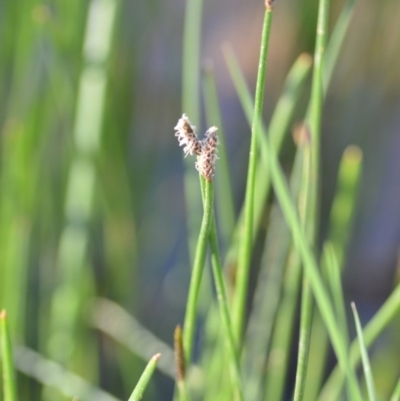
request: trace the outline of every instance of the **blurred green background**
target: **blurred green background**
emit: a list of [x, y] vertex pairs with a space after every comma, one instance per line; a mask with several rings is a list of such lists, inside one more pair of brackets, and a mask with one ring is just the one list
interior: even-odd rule
[[[117, 303], [169, 345], [175, 325], [182, 322], [190, 273], [186, 236], [182, 156], [172, 132], [181, 112], [181, 61], [183, 24], [185, 1], [71, 0], [0, 0], [0, 121], [1, 125], [0, 206], [0, 306], [8, 309], [14, 342], [37, 351], [122, 399], [126, 399], [145, 363], [98, 329], [107, 311], [97, 300], [100, 296]], [[323, 123], [321, 242], [326, 234], [326, 224], [333, 197], [339, 160], [346, 145], [357, 144], [363, 150], [364, 166], [354, 230], [347, 260], [345, 287], [347, 296], [357, 302], [365, 319], [384, 301], [394, 284], [400, 239], [400, 72], [400, 4], [398, 0], [359, 0], [327, 97]], [[237, 213], [243, 200], [250, 134], [220, 50], [224, 41], [232, 44], [251, 87], [255, 85], [263, 11], [262, 0], [205, 1], [202, 31], [202, 61], [213, 61], [226, 136], [229, 162], [232, 173]], [[267, 122], [291, 65], [301, 52], [313, 52], [317, 6], [317, 0], [277, 0], [272, 31], [264, 115]], [[42, 387], [28, 375], [21, 375], [20, 399], [63, 399], [57, 391]], [[172, 396], [172, 380], [159, 372], [148, 399], [167, 400]], [[333, 1], [330, 20], [334, 23], [345, 1]], [[293, 144], [288, 141], [282, 160], [290, 160]], [[296, 117], [300, 122], [308, 100], [305, 92], [303, 104]], [[206, 122], [194, 121], [202, 132]], [[26, 364], [22, 357], [18, 366]]]

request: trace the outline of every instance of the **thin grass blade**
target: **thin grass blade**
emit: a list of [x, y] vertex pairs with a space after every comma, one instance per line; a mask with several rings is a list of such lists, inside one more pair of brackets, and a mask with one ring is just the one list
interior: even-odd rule
[[[183, 339], [186, 361], [188, 365], [191, 361], [196, 323], [199, 293], [206, 255], [209, 238], [210, 227], [212, 222], [213, 195], [214, 191], [212, 180], [211, 182], [206, 181], [205, 186], [204, 208], [204, 212], [196, 249], [194, 263], [190, 283], [183, 329]], [[200, 179], [205, 180], [202, 176]]]
[[359, 346], [361, 355], [364, 374], [367, 386], [369, 401], [376, 401], [376, 393], [370, 364], [367, 349], [364, 340], [362, 327], [357, 311], [356, 306], [354, 302], [352, 302], [351, 305], [354, 317], [356, 328]]
[[[306, 78], [310, 70], [312, 59], [308, 54], [302, 54], [298, 58], [291, 69], [287, 77], [282, 95], [279, 99], [272, 116], [269, 128], [269, 133], [271, 144], [279, 154], [283, 143], [283, 140], [289, 129], [294, 111]], [[223, 49], [227, 66], [247, 120], [250, 126], [253, 118], [254, 105], [251, 94], [240, 67], [231, 47], [226, 45]], [[254, 239], [258, 230], [264, 208], [270, 192], [271, 185], [269, 174], [264, 174], [268, 167], [260, 160], [257, 167], [257, 171], [262, 171], [262, 174], [257, 174], [256, 181], [256, 190], [254, 208], [254, 214], [253, 237]], [[232, 238], [231, 246], [229, 248], [226, 258], [225, 265], [229, 267], [236, 266], [241, 238], [243, 230], [244, 218], [245, 211], [243, 206], [240, 212]], [[261, 135], [268, 135], [264, 126], [262, 128]]]
[[156, 368], [158, 361], [162, 354], [155, 354], [151, 359], [147, 365], [139, 380], [130, 397], [128, 401], [140, 401], [144, 393]]
[[272, 2], [267, 1], [261, 38], [261, 45], [256, 88], [254, 111], [251, 132], [251, 138], [249, 162], [244, 205], [245, 209], [243, 235], [241, 240], [236, 277], [235, 290], [232, 305], [232, 316], [234, 335], [239, 348], [241, 347], [244, 329], [244, 325], [250, 266], [251, 253], [253, 241], [253, 227], [256, 171], [257, 163], [258, 133], [262, 128], [262, 111], [264, 96], [266, 73], [266, 63], [268, 52], [270, 33], [272, 22]]

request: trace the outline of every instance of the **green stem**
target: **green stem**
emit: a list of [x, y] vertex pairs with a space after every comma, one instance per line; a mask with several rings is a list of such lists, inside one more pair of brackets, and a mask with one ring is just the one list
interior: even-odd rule
[[3, 381], [3, 385], [4, 401], [17, 401], [16, 388], [16, 382], [12, 350], [11, 342], [10, 338], [6, 311], [2, 310], [0, 313], [0, 327], [1, 347], [2, 359]]
[[358, 341], [360, 349], [362, 360], [363, 369], [366, 382], [369, 399], [371, 401], [376, 401], [376, 394], [372, 376], [371, 367], [368, 355], [367, 350], [363, 336], [363, 333], [361, 324], [356, 307], [355, 303], [352, 301], [351, 306], [353, 312], [356, 328]]
[[355, 374], [351, 370], [348, 363], [345, 344], [342, 341], [339, 329], [336, 325], [334, 312], [329, 298], [323, 284], [322, 279], [318, 270], [318, 265], [308, 242], [305, 238], [296, 210], [290, 195], [284, 175], [280, 167], [276, 154], [270, 150], [269, 143], [267, 138], [263, 138], [264, 144], [261, 148], [263, 151], [263, 156], [269, 163], [273, 186], [284, 215], [292, 233], [295, 246], [301, 257], [305, 272], [310, 282], [311, 287], [325, 323], [332, 342], [333, 347], [338, 358], [340, 366], [346, 373], [350, 379], [352, 386], [356, 386], [356, 381]]
[[[317, 234], [319, 199], [318, 193], [319, 183], [320, 136], [323, 100], [323, 81], [322, 83], [325, 50], [327, 39], [329, 0], [319, 0], [319, 7], [316, 38], [316, 46], [314, 56], [314, 66], [312, 80], [311, 96], [307, 118], [311, 136], [311, 166], [304, 172], [307, 178], [304, 180], [306, 187], [307, 198], [309, 205], [305, 207], [305, 220], [303, 224], [309, 237], [310, 244], [315, 245]], [[306, 276], [303, 280], [302, 290], [300, 331], [299, 346], [294, 401], [302, 401], [304, 395], [307, 373], [312, 323], [313, 297], [312, 297], [308, 279]]]
[[198, 299], [207, 248], [208, 239], [212, 217], [213, 191], [213, 183], [205, 181], [204, 212], [199, 235], [196, 247], [194, 262], [190, 284], [186, 312], [184, 321], [183, 336], [183, 341], [186, 361], [188, 365], [191, 360], [192, 351], [195, 331], [197, 313]]
[[155, 354], [151, 359], [147, 365], [140, 378], [130, 397], [128, 401], [138, 401], [141, 399], [146, 388], [156, 368], [158, 359], [160, 358], [161, 354]]
[[217, 233], [215, 223], [215, 219], [213, 219], [210, 235], [211, 255], [212, 267], [218, 302], [221, 320], [222, 322], [222, 334], [227, 351], [227, 355], [229, 359], [228, 363], [232, 382], [232, 387], [236, 397], [235, 400], [244, 401], [241, 376], [240, 375], [239, 361], [237, 349], [232, 328], [232, 324], [229, 312], [226, 292], [219, 252]]
[[[294, 395], [294, 401], [299, 401], [303, 400], [305, 388], [308, 364], [308, 360], [310, 344], [313, 309], [313, 301], [309, 281], [307, 277], [303, 277], [301, 300], [301, 310], [300, 325], [299, 344]], [[315, 187], [316, 183], [312, 168], [313, 143], [304, 149], [304, 163], [300, 194], [303, 196], [299, 197], [298, 206], [300, 220], [304, 229], [307, 233], [311, 244], [315, 242], [314, 234], [316, 230], [315, 223], [316, 210], [310, 210], [309, 201], [310, 196], [315, 195]]]
[[255, 99], [255, 105], [253, 117], [248, 171], [246, 188], [245, 201], [244, 235], [240, 245], [240, 252], [238, 261], [237, 276], [232, 311], [234, 333], [239, 347], [242, 339], [247, 296], [253, 233], [253, 220], [255, 192], [255, 183], [257, 159], [257, 133], [261, 128], [261, 123], [266, 73], [266, 64], [272, 19], [272, 6], [267, 6], [264, 19], [259, 62]]

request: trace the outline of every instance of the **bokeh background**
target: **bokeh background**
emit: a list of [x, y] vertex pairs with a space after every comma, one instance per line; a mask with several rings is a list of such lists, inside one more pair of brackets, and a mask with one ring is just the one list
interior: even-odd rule
[[[0, 110], [1, 144], [0, 306], [8, 309], [14, 341], [60, 363], [122, 399], [126, 399], [144, 362], [94, 328], [90, 318], [93, 299], [100, 297], [115, 301], [164, 342], [171, 344], [174, 327], [182, 321], [190, 273], [185, 214], [182, 153], [172, 130], [181, 114], [182, 44], [185, 1], [71, 0], [0, 0]], [[352, 238], [347, 257], [345, 279], [346, 296], [357, 302], [366, 320], [386, 298], [396, 281], [400, 235], [400, 3], [396, 0], [359, 0], [327, 96], [323, 121], [322, 162], [321, 242], [324, 235], [334, 192], [339, 161], [346, 146], [354, 143], [363, 150], [363, 171]], [[243, 201], [250, 133], [228, 72], [220, 47], [227, 42], [233, 47], [251, 88], [255, 85], [264, 6], [260, 0], [204, 1], [201, 60], [213, 63], [225, 131], [237, 214]], [[317, 6], [317, 0], [276, 0], [271, 40], [264, 112], [267, 123], [290, 67], [300, 53], [313, 51]], [[21, 375], [21, 399], [61, 399], [58, 393], [42, 387], [27, 375]], [[172, 381], [160, 372], [151, 391], [151, 399], [167, 400], [172, 396]], [[329, 19], [334, 24], [345, 2], [334, 1]], [[294, 123], [301, 121], [308, 100], [305, 92]], [[290, 163], [293, 145], [289, 139], [283, 154], [283, 162]], [[194, 123], [203, 131], [206, 127], [204, 117]], [[124, 375], [122, 366], [130, 367]]]

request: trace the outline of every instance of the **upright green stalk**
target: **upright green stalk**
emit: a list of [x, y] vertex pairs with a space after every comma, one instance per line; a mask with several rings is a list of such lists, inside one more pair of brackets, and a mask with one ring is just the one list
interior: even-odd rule
[[17, 392], [16, 390], [17, 386], [14, 367], [12, 349], [7, 319], [7, 315], [5, 310], [0, 311], [0, 331], [1, 349], [2, 359], [3, 381], [3, 385], [4, 401], [17, 401]]
[[[198, 298], [202, 275], [203, 272], [212, 217], [213, 193], [213, 183], [206, 181], [204, 185], [205, 186], [204, 209], [203, 217], [200, 231], [196, 247], [194, 262], [191, 278], [183, 330], [183, 342], [186, 362], [190, 364], [194, 338], [197, 313]], [[199, 179], [203, 180], [203, 176]]]
[[261, 46], [255, 97], [255, 105], [251, 133], [251, 139], [249, 161], [245, 199], [244, 235], [240, 247], [240, 251], [237, 270], [235, 291], [233, 300], [232, 313], [234, 334], [239, 348], [242, 340], [247, 297], [252, 245], [253, 231], [253, 215], [255, 192], [255, 183], [257, 159], [257, 133], [261, 128], [262, 113], [266, 74], [266, 64], [272, 20], [272, 1], [267, 0], [261, 42]]
[[[286, 134], [289, 130], [290, 124], [306, 78], [310, 70], [312, 61], [311, 57], [307, 54], [301, 54], [291, 68], [286, 80], [284, 90], [277, 103], [268, 128], [268, 133], [263, 128], [260, 135], [270, 135], [271, 146], [279, 154], [281, 150], [284, 140]], [[237, 60], [231, 48], [226, 45], [223, 50], [229, 72], [248, 122], [251, 125], [254, 113], [254, 105], [251, 94]], [[253, 242], [260, 224], [262, 213], [265, 208], [265, 203], [271, 189], [269, 174], [265, 174], [266, 165], [261, 159], [256, 169], [263, 174], [256, 174], [256, 189], [253, 218]], [[226, 266], [236, 265], [241, 241], [243, 234], [245, 211], [245, 204], [241, 210], [232, 236], [232, 240], [226, 257], [225, 264]]]
[[[308, 359], [313, 310], [313, 301], [308, 277], [303, 276], [301, 303], [300, 329], [298, 355], [294, 395], [294, 401], [303, 401], [308, 363]], [[304, 196], [299, 199], [299, 216], [305, 231], [308, 235], [312, 244], [316, 240], [311, 236], [315, 231], [315, 220], [311, 218], [311, 222], [307, 220], [314, 211], [310, 211], [308, 204], [310, 195], [312, 192], [312, 185], [316, 183], [313, 180], [313, 171], [311, 167], [313, 146], [309, 148], [305, 147], [304, 154], [305, 163], [303, 171], [302, 187], [301, 192]]]
[[[304, 223], [306, 233], [309, 237], [310, 244], [315, 245], [317, 237], [317, 233], [319, 204], [319, 198], [318, 194], [319, 182], [320, 137], [323, 100], [323, 76], [324, 56], [327, 39], [329, 0], [320, 0], [319, 5], [314, 62], [311, 96], [307, 118], [307, 127], [310, 131], [311, 137], [311, 165], [309, 170], [304, 173], [309, 176], [309, 182], [307, 179], [307, 199], [309, 204], [306, 209], [306, 219]], [[299, 348], [294, 400], [299, 401], [303, 400], [307, 372], [309, 348], [311, 335], [313, 301], [308, 279], [306, 276], [303, 280], [302, 291]]]
[[[350, 384], [353, 388], [357, 389], [357, 381], [354, 373], [350, 368], [347, 357], [345, 344], [336, 325], [334, 311], [318, 269], [318, 265], [315, 257], [307, 240], [304, 235], [297, 213], [289, 192], [285, 178], [276, 155], [270, 148], [268, 138], [263, 138], [264, 143], [263, 150], [263, 156], [269, 163], [273, 186], [284, 215], [292, 234], [295, 246], [301, 257], [305, 272], [310, 282], [312, 290], [331, 339], [333, 347], [338, 358], [341, 368], [345, 371]], [[355, 399], [362, 399], [358, 397]]]
[[[232, 324], [229, 310], [225, 284], [218, 243], [218, 238], [214, 214], [212, 210], [212, 219], [209, 236], [210, 242], [212, 267], [220, 315], [222, 326], [222, 332], [223, 342], [226, 346], [227, 354], [227, 361], [228, 367], [231, 377], [231, 388], [233, 389], [235, 400], [240, 401], [244, 401], [241, 374], [240, 376], [239, 357], [232, 328]], [[205, 188], [203, 184], [202, 189]]]

